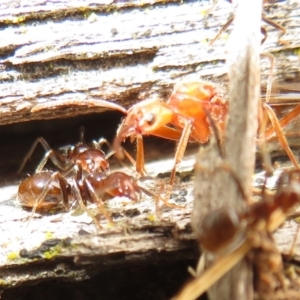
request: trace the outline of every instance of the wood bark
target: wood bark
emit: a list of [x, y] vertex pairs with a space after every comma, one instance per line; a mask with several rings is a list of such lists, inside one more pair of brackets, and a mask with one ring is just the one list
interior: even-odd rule
[[[159, 96], [165, 99], [176, 81], [184, 79], [212, 79], [218, 82], [225, 80], [227, 71], [225, 64], [227, 46], [226, 34], [210, 47], [209, 42], [227, 20], [233, 9], [232, 5], [220, 1], [209, 14], [210, 5], [206, 1], [185, 3], [173, 2], [145, 1], [141, 4], [131, 2], [117, 3], [108, 1], [78, 2], [74, 6], [64, 2], [48, 1], [42, 4], [37, 3], [25, 5], [16, 1], [12, 4], [2, 5], [0, 20], [2, 24], [0, 49], [1, 57], [1, 70], [0, 74], [1, 90], [0, 125], [30, 120], [66, 117], [103, 111], [102, 107], [96, 108], [82, 102], [91, 99], [99, 99], [115, 101], [127, 107], [142, 99]], [[272, 52], [276, 57], [275, 79], [281, 82], [295, 80], [299, 78], [299, 26], [299, 2], [282, 3], [266, 6], [265, 16], [287, 27], [287, 34], [283, 37], [287, 45], [278, 45], [279, 31], [262, 23], [267, 29], [268, 37], [260, 52]], [[262, 63], [262, 78], [264, 83], [269, 73], [269, 62], [266, 58]], [[36, 113], [30, 112], [34, 106], [41, 103], [54, 104]]]
[[[227, 68], [225, 62], [227, 54], [227, 37], [230, 32], [222, 36], [212, 47], [209, 42], [227, 20], [234, 7], [226, 2], [219, 2], [211, 12], [209, 2], [150, 1], [136, 2], [92, 1], [52, 1], [28, 3], [16, 1], [8, 1], [0, 5], [0, 21], [2, 29], [0, 33], [0, 125], [50, 119], [65, 118], [105, 111], [103, 107], [89, 106], [88, 100], [109, 100], [128, 107], [141, 100], [153, 97], [167, 98], [174, 84], [180, 80], [194, 80], [205, 79], [220, 83], [226, 92], [227, 82]], [[176, 185], [174, 199], [179, 201], [180, 191], [187, 190], [186, 207], [181, 210], [163, 210], [161, 217], [155, 217], [154, 203], [146, 197], [141, 204], [129, 204], [122, 209], [112, 204], [111, 210], [119, 217], [117, 227], [109, 228], [103, 219], [103, 230], [97, 231], [88, 216], [82, 217], [64, 213], [50, 216], [35, 215], [27, 229], [27, 223], [31, 213], [19, 208], [15, 197], [6, 197], [5, 190], [1, 189], [2, 199], [10, 198], [5, 202], [1, 201], [1, 217], [0, 286], [4, 289], [27, 283], [36, 283], [43, 279], [66, 278], [70, 280], [81, 280], [101, 271], [130, 262], [146, 261], [156, 255], [164, 254], [175, 259], [196, 258], [198, 254], [190, 227], [190, 216], [192, 208], [191, 190], [194, 184], [190, 181]], [[300, 9], [299, 2], [282, 3], [266, 6], [266, 16], [282, 24], [287, 28], [286, 45], [278, 45], [278, 30], [261, 23], [268, 28], [268, 37], [260, 52], [270, 52], [276, 56], [275, 80], [286, 86], [299, 80], [299, 23]], [[168, 171], [172, 164], [164, 161], [154, 167], [148, 166], [151, 175], [157, 175], [157, 170]], [[263, 58], [261, 66], [263, 87], [267, 81], [270, 64], [268, 59]], [[39, 246], [50, 238], [59, 239], [58, 244], [41, 250]], [[183, 178], [192, 176], [183, 173], [192, 168], [192, 159], [180, 170]], [[20, 257], [19, 253], [23, 248], [35, 257]], [[17, 186], [8, 186], [8, 195], [16, 193]], [[33, 113], [32, 108], [45, 103], [45, 108]], [[155, 184], [162, 185], [166, 181], [158, 179]], [[99, 132], [100, 137], [106, 132]]]

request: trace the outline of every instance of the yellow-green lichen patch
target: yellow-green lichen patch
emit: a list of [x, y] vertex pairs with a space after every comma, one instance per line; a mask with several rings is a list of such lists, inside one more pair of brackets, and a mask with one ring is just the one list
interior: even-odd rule
[[49, 259], [51, 259], [55, 257], [60, 253], [61, 253], [61, 245], [56, 245], [56, 246], [43, 253], [44, 257], [44, 258]]
[[298, 56], [300, 56], [300, 48], [295, 48], [294, 50], [294, 54]]
[[53, 238], [53, 233], [48, 231], [48, 232], [45, 233], [45, 239], [48, 240]]
[[11, 261], [15, 260], [19, 258], [19, 254], [16, 252], [12, 252], [7, 255], [7, 260]]
[[12, 23], [17, 24], [25, 21], [26, 17], [25, 19], [25, 16], [17, 16], [12, 19]]
[[151, 214], [147, 216], [147, 219], [151, 222], [155, 222], [156, 220], [156, 219], [155, 215]]

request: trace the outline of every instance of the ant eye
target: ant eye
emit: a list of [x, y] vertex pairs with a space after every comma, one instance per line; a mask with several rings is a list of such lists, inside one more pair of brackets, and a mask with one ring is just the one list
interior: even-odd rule
[[155, 118], [154, 114], [150, 113], [149, 112], [146, 116], [146, 123], [147, 121], [148, 125], [152, 125], [154, 123], [155, 119]]

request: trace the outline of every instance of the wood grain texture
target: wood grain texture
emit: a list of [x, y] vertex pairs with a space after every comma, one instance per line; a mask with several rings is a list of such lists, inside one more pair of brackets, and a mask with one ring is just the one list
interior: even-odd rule
[[[153, 97], [167, 98], [175, 83], [181, 80], [193, 80], [202, 78], [221, 83], [225, 90], [227, 86], [227, 67], [225, 63], [228, 35], [231, 29], [210, 47], [208, 43], [227, 20], [234, 7], [222, 0], [208, 15], [209, 1], [154, 1], [132, 2], [97, 1], [2, 1], [0, 5], [0, 125], [43, 119], [65, 118], [105, 111], [103, 107], [90, 106], [89, 101], [108, 100], [128, 107], [141, 100]], [[7, 201], [1, 201], [0, 267], [1, 273], [0, 288], [5, 289], [24, 284], [37, 283], [43, 280], [56, 279], [81, 280], [108, 269], [128, 263], [171, 258], [175, 261], [188, 258], [195, 259], [198, 255], [190, 225], [193, 182], [181, 183], [178, 178], [173, 201], [180, 199], [180, 191], [187, 190], [186, 207], [182, 210], [164, 210], [161, 218], [154, 218], [154, 203], [145, 197], [140, 205], [128, 204], [124, 207], [110, 206], [111, 210], [120, 215], [118, 226], [111, 228], [104, 226], [103, 231], [97, 232], [89, 217], [73, 216], [69, 213], [47, 216], [35, 215], [28, 229], [27, 224], [30, 213], [20, 208], [12, 194], [17, 193], [14, 185]], [[299, 80], [299, 25], [300, 3], [296, 2], [274, 4], [266, 8], [266, 16], [286, 26], [288, 32], [284, 38], [290, 44], [278, 45], [278, 31], [262, 23], [268, 30], [268, 39], [260, 50], [271, 52], [276, 56], [275, 79], [283, 83]], [[51, 247], [36, 258], [20, 258], [19, 253], [22, 248], [34, 252], [49, 237], [61, 240], [56, 252]], [[153, 176], [170, 170], [172, 162], [164, 161], [157, 167], [147, 166]], [[270, 62], [263, 58], [261, 66], [262, 72], [262, 85], [266, 84]], [[180, 173], [192, 169], [194, 160], [179, 168]], [[139, 216], [132, 218], [131, 209], [141, 212]], [[38, 105], [45, 105], [42, 110], [31, 112]], [[157, 192], [157, 186], [149, 186]], [[2, 200], [5, 193], [1, 188]], [[154, 180], [159, 185], [164, 183]]]
[[[22, 4], [17, 1], [1, 5], [0, 15], [2, 25], [0, 49], [1, 56], [0, 85], [1, 93], [0, 124], [4, 124], [41, 119], [68, 117], [95, 112], [102, 112], [103, 108], [89, 107], [84, 101], [101, 99], [120, 103], [127, 107], [140, 100], [151, 97], [161, 97], [165, 99], [172, 88], [173, 84], [179, 80], [205, 78], [220, 82], [226, 78], [227, 69], [224, 62], [226, 57], [226, 34], [211, 47], [208, 43], [225, 23], [233, 9], [229, 3], [220, 1], [210, 14], [206, 14], [210, 6], [207, 1], [181, 3], [164, 1], [114, 3], [108, 1], [78, 2], [73, 6], [69, 3], [51, 1]], [[283, 38], [288, 42], [287, 46], [278, 45], [278, 31], [268, 25], [268, 39], [262, 47], [262, 52], [271, 52], [277, 57], [275, 78], [280, 81], [299, 79], [299, 56], [297, 50], [299, 46], [299, 4], [296, 0], [293, 4], [280, 3], [267, 7], [265, 16], [286, 26], [288, 32]], [[262, 76], [265, 83], [269, 67], [268, 59], [262, 61]], [[36, 113], [31, 112], [32, 108], [41, 103], [52, 105]]]

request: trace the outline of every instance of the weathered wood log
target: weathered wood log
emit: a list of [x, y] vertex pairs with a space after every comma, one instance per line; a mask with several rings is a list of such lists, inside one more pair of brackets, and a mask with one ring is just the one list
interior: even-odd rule
[[[43, 4], [29, 4], [25, 6], [20, 3], [10, 1], [0, 6], [0, 21], [2, 28], [0, 35], [1, 68], [0, 73], [0, 125], [43, 119], [64, 118], [104, 111], [102, 107], [91, 107], [88, 103], [89, 99], [114, 101], [126, 107], [143, 99], [154, 97], [166, 98], [177, 80], [193, 80], [202, 78], [227, 84], [226, 51], [226, 33], [212, 47], [208, 46], [209, 42], [227, 20], [233, 8], [226, 1], [218, 4], [208, 15], [209, 2], [147, 1], [139, 2], [77, 1], [75, 6], [67, 1], [47, 1]], [[0, 265], [1, 289], [29, 283], [36, 283], [44, 279], [64, 278], [70, 280], [80, 280], [102, 271], [131, 262], [148, 261], [150, 252], [157, 256], [171, 257], [175, 259], [195, 258], [197, 254], [189, 224], [192, 206], [191, 183], [177, 183], [174, 200], [182, 201], [179, 190], [187, 189], [186, 206], [183, 210], [165, 210], [160, 218], [155, 218], [154, 203], [146, 198], [139, 204], [111, 206], [111, 210], [118, 216], [118, 226], [109, 229], [104, 219], [102, 231], [96, 231], [89, 217], [72, 216], [67, 213], [49, 216], [35, 215], [27, 229], [27, 223], [31, 213], [20, 208], [15, 200], [1, 202]], [[266, 16], [286, 26], [288, 32], [284, 37], [289, 45], [278, 45], [278, 31], [268, 25], [268, 39], [262, 47], [262, 52], [272, 52], [276, 57], [276, 68], [274, 76], [279, 82], [295, 81], [299, 79], [299, 22], [300, 8], [296, 0], [292, 5], [280, 3], [267, 7]], [[262, 81], [264, 86], [269, 74], [269, 59], [262, 59]], [[156, 166], [150, 174], [157, 175], [157, 170], [164, 172], [171, 168], [165, 161], [162, 165]], [[58, 244], [45, 247], [43, 251], [38, 247], [49, 238], [57, 239]], [[45, 108], [33, 113], [32, 109], [39, 104], [45, 104]], [[23, 258], [19, 255], [21, 249], [26, 249], [25, 254]], [[190, 160], [186, 168], [191, 169], [193, 164]], [[138, 217], [132, 217], [131, 213], [138, 213]], [[6, 197], [1, 189], [2, 199]], [[13, 194], [17, 187], [12, 187]]]

